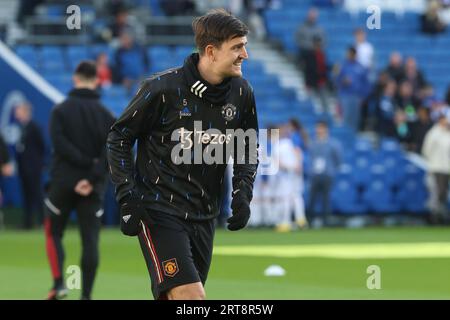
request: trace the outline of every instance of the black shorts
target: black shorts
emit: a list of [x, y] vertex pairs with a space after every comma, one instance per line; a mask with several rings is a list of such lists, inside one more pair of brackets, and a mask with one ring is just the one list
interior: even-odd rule
[[212, 257], [212, 252], [214, 232], [214, 220], [199, 222], [186, 221], [175, 216], [171, 216], [165, 213], [150, 212], [154, 223], [146, 223], [142, 224], [142, 230], [138, 237], [151, 279], [152, 292], [155, 299], [166, 299], [166, 292], [171, 289], [178, 286], [193, 283], [200, 282], [204, 285], [206, 281]]

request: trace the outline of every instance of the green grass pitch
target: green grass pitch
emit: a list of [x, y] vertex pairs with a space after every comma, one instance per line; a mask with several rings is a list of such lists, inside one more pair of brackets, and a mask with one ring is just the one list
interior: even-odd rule
[[[236, 232], [217, 230], [215, 240], [215, 251], [206, 288], [208, 299], [450, 299], [450, 229], [446, 228], [372, 228], [352, 230], [334, 229], [310, 230], [281, 234], [266, 230], [248, 230]], [[39, 230], [31, 232], [0, 231], [0, 299], [44, 299], [51, 284], [50, 272], [46, 258], [44, 232]], [[149, 279], [137, 239], [123, 236], [118, 229], [103, 229], [101, 235], [100, 264], [93, 294], [93, 299], [151, 299]], [[80, 244], [78, 229], [71, 228], [65, 234], [66, 260], [65, 267], [79, 264]], [[369, 265], [377, 265], [380, 269], [380, 289], [367, 289], [367, 280], [371, 275], [366, 271]], [[269, 265], [279, 265], [287, 271], [284, 277], [266, 277], [263, 272]], [[79, 299], [79, 290], [71, 290], [68, 299]]]

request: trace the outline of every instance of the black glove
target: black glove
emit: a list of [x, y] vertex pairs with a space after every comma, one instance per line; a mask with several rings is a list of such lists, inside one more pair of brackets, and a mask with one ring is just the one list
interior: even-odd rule
[[252, 193], [249, 187], [247, 187], [243, 180], [238, 184], [238, 188], [233, 191], [232, 196], [233, 197], [231, 205], [232, 211], [232, 217], [227, 219], [228, 225], [228, 229], [232, 231], [239, 230], [245, 227], [250, 217], [250, 202], [252, 197]]
[[120, 212], [120, 226], [122, 233], [128, 236], [134, 236], [138, 235], [141, 231], [141, 222], [146, 216], [146, 211], [141, 202], [138, 198], [132, 197], [128, 197], [121, 201]]

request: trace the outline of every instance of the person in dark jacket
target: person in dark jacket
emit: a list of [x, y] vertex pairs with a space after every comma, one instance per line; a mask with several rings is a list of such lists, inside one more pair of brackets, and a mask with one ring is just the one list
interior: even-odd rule
[[417, 120], [411, 124], [412, 137], [411, 138], [412, 142], [411, 149], [414, 153], [420, 154], [422, 149], [423, 143], [426, 135], [433, 125], [430, 115], [430, 109], [423, 107], [419, 107], [417, 114]]
[[131, 89], [142, 80], [143, 76], [149, 68], [149, 62], [146, 54], [144, 48], [137, 43], [131, 33], [123, 32], [120, 36], [120, 46], [115, 54], [116, 81], [120, 82], [124, 86], [129, 90]]
[[[13, 174], [14, 170], [12, 163], [10, 161], [10, 157], [8, 149], [8, 147], [3, 139], [2, 135], [0, 133], [0, 178], [3, 176], [10, 176]], [[3, 203], [3, 199], [2, 192], [0, 189], [0, 207], [1, 207]], [[3, 219], [3, 215], [1, 211], [0, 212], [0, 218]], [[0, 221], [0, 222], [4, 222], [2, 221], [4, 220]]]
[[82, 272], [82, 286], [81, 299], [90, 299], [98, 264], [98, 242], [101, 223], [103, 196], [105, 191], [107, 172], [105, 144], [109, 130], [115, 119], [112, 115], [99, 101], [99, 94], [95, 91], [97, 84], [97, 71], [94, 61], [83, 61], [77, 67], [73, 77], [74, 87], [67, 99], [52, 110], [50, 121], [50, 134], [53, 150], [48, 191], [44, 201], [46, 213], [45, 225], [46, 237], [46, 247], [53, 278], [55, 284], [49, 294], [48, 299], [58, 299], [63, 297], [67, 294], [63, 284], [63, 274], [64, 252], [61, 240], [71, 211], [76, 209], [78, 215], [82, 244], [81, 268]]
[[322, 40], [318, 37], [314, 37], [313, 42], [314, 47], [304, 55], [305, 61], [304, 71], [305, 75], [305, 82], [308, 89], [312, 91], [312, 93], [318, 97], [320, 102], [321, 108], [320, 112], [329, 112], [328, 104], [327, 100], [328, 70], [327, 62], [325, 53], [322, 47]]
[[[44, 164], [45, 148], [45, 142], [40, 128], [32, 119], [32, 107], [28, 102], [24, 102], [15, 107], [15, 116], [21, 127], [21, 136], [16, 145], [16, 155], [18, 171], [20, 178], [24, 202], [23, 206], [24, 210], [24, 216], [23, 225], [24, 229], [31, 229], [35, 222], [40, 226], [43, 221], [43, 214], [42, 173]], [[36, 221], [33, 221], [33, 215], [35, 215]]]
[[13, 171], [13, 168], [10, 162], [10, 158], [8, 148], [0, 133], [0, 163], [1, 175], [4, 176], [8, 176], [12, 175]]
[[[227, 221], [229, 230], [238, 230], [245, 227], [250, 217], [250, 206], [257, 167], [257, 115], [253, 90], [247, 81], [242, 78], [241, 64], [248, 56], [246, 49], [248, 28], [245, 24], [224, 10], [213, 10], [205, 15], [195, 19], [193, 25], [198, 52], [188, 56], [183, 66], [159, 73], [146, 80], [119, 119], [113, 126], [108, 137], [108, 159], [112, 181], [116, 186], [116, 198], [121, 208], [121, 228], [123, 233], [130, 236], [138, 236], [152, 281], [152, 291], [155, 299], [205, 299], [204, 287], [211, 262], [215, 220], [219, 214], [226, 165], [229, 159], [227, 150], [237, 149], [237, 156], [234, 152], [233, 183], [232, 216]], [[138, 145], [136, 163], [132, 154], [132, 148], [136, 140]], [[246, 133], [245, 137], [238, 137], [240, 131]]]

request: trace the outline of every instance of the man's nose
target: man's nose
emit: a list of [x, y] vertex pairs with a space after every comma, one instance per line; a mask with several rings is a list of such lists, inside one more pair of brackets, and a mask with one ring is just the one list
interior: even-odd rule
[[243, 59], [248, 59], [249, 55], [248, 57], [248, 53], [245, 47], [243, 47], [242, 50], [240, 57]]

